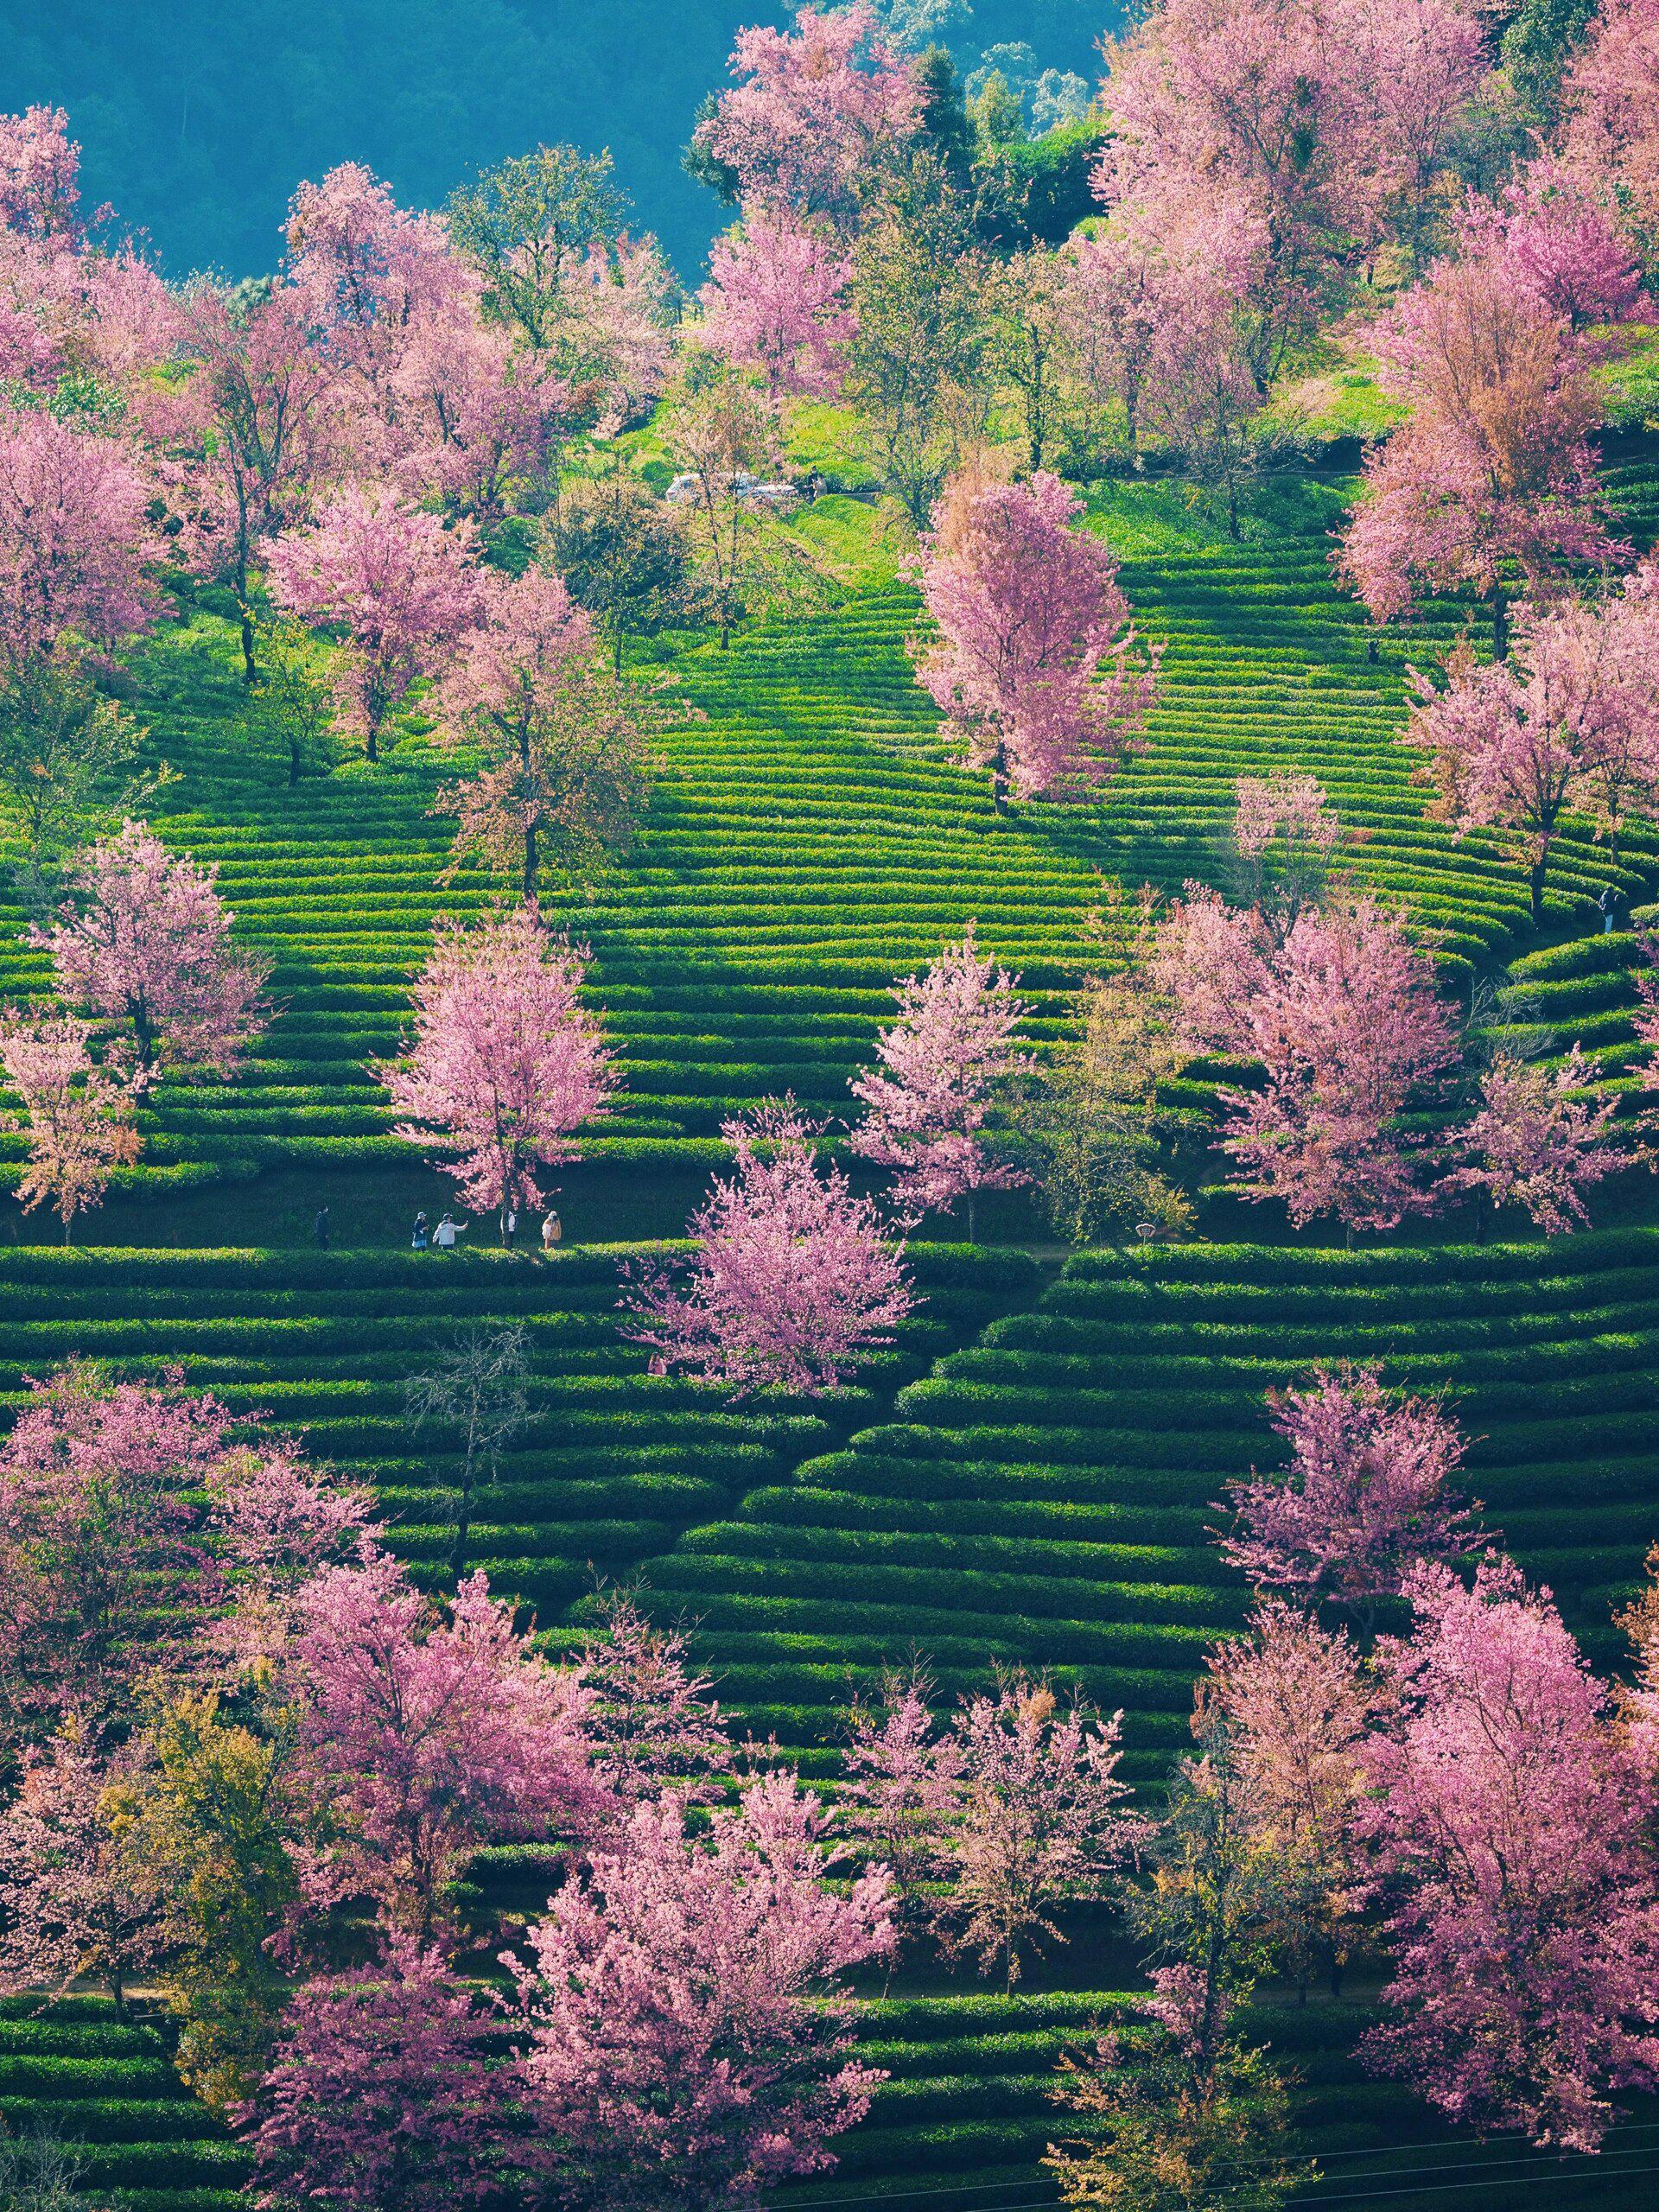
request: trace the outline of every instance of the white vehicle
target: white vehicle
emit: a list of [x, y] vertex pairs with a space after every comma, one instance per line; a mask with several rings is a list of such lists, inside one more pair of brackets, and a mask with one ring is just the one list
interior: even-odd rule
[[[791, 512], [800, 504], [800, 494], [793, 486], [785, 481], [764, 481], [744, 470], [734, 471], [728, 484], [734, 497], [741, 503], [780, 512]], [[701, 478], [695, 473], [688, 472], [673, 478], [664, 496], [670, 504], [690, 504], [700, 496]]]

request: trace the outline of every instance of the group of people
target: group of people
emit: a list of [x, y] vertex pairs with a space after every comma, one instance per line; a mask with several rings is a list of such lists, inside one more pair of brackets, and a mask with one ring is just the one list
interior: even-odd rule
[[[469, 1225], [446, 1211], [434, 1229], [429, 1226], [428, 1214], [423, 1210], [416, 1215], [411, 1235], [411, 1249], [423, 1251], [431, 1245], [441, 1249], [450, 1249]], [[556, 1211], [550, 1208], [543, 1217], [539, 1236], [543, 1253], [551, 1251], [562, 1240], [562, 1224]], [[503, 1219], [504, 1241], [510, 1249], [514, 1246], [519, 1225], [519, 1217], [516, 1209], [508, 1209]]]
[[[435, 1227], [430, 1224], [426, 1211], [418, 1211], [412, 1225], [411, 1249], [423, 1251], [430, 1247], [450, 1250], [470, 1224], [446, 1211]], [[550, 1253], [563, 1240], [562, 1223], [556, 1211], [550, 1207], [541, 1224], [540, 1240], [543, 1254]], [[314, 1240], [319, 1249], [328, 1249], [332, 1241], [329, 1208], [325, 1205], [319, 1209], [314, 1220]], [[517, 1209], [509, 1209], [503, 1220], [504, 1241], [510, 1249], [513, 1247], [520, 1223]]]

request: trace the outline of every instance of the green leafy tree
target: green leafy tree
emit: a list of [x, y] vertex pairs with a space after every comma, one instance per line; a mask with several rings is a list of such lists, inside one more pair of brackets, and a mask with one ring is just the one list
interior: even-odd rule
[[493, 310], [538, 351], [554, 346], [572, 311], [569, 280], [592, 246], [613, 240], [621, 225], [627, 203], [613, 180], [613, 162], [608, 150], [592, 156], [570, 145], [542, 145], [489, 168], [451, 196], [446, 213], [451, 238], [459, 251], [480, 271]]
[[284, 616], [254, 622], [254, 656], [258, 671], [252, 690], [260, 723], [287, 759], [287, 785], [296, 788], [306, 772], [326, 773], [339, 760], [340, 748], [335, 727], [336, 705], [314, 637], [303, 624]]
[[115, 813], [136, 804], [141, 786], [134, 770], [144, 732], [118, 704], [103, 693], [83, 667], [70, 658], [33, 655], [11, 659], [0, 675], [0, 789], [22, 834], [31, 870], [41, 871], [65, 851], [79, 846]]
[[970, 207], [938, 156], [924, 149], [894, 176], [879, 181], [855, 257], [851, 293], [859, 324], [848, 348], [847, 393], [861, 416], [875, 466], [917, 530], [924, 528], [944, 485], [985, 431], [990, 397], [986, 371], [990, 346], [988, 264], [974, 238]]
[[612, 651], [613, 671], [620, 673], [627, 639], [650, 636], [688, 618], [691, 597], [690, 552], [684, 523], [620, 461], [567, 491], [550, 540], [552, 560], [576, 605], [585, 609]]
[[1145, 894], [1134, 906], [1115, 886], [1099, 928], [1128, 934], [1132, 957], [1122, 970], [1087, 979], [1079, 995], [1080, 1034], [1058, 1045], [1016, 1103], [1013, 1116], [1019, 1153], [1055, 1227], [1071, 1240], [1087, 1244], [1109, 1240], [1144, 1224], [1166, 1235], [1191, 1229], [1193, 1208], [1179, 1187], [1163, 1171], [1159, 1089], [1185, 1065], [1165, 1001], [1151, 983], [1142, 957], [1152, 938], [1154, 907]]
[[1567, 67], [1597, 10], [1597, 0], [1522, 0], [1503, 33], [1501, 50], [1503, 61], [1526, 118], [1535, 124], [1552, 125], [1559, 118], [1560, 86]]
[[147, 1757], [123, 1795], [118, 1815], [132, 1863], [161, 1897], [166, 1964], [159, 1980], [162, 2004], [176, 2027], [175, 2063], [182, 2078], [207, 2104], [223, 2111], [250, 2095], [264, 2073], [288, 1993], [288, 1980], [272, 1955], [272, 1944], [299, 1892], [291, 1848], [302, 1831], [291, 1784], [293, 1735], [289, 1715], [280, 1707], [264, 1713], [257, 1727], [232, 1717], [212, 1694], [184, 1696], [162, 1710], [148, 1732]]

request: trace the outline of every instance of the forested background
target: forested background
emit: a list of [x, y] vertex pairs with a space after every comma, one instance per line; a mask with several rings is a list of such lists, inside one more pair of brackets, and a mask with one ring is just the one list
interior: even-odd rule
[[[50, 101], [67, 107], [82, 148], [87, 196], [109, 200], [151, 238], [170, 275], [209, 267], [235, 275], [264, 273], [276, 261], [281, 218], [294, 182], [348, 158], [367, 162], [407, 204], [436, 205], [470, 169], [545, 140], [613, 149], [620, 178], [683, 275], [695, 275], [726, 213], [679, 165], [699, 100], [722, 80], [734, 29], [742, 22], [785, 19], [789, 10], [759, 0], [698, 0], [671, 8], [656, 0], [0, 0], [0, 109]], [[1096, 40], [1120, 9], [1102, 0], [911, 0], [911, 13], [937, 25], [966, 71], [998, 43], [1023, 41], [1037, 63], [1097, 76]]]

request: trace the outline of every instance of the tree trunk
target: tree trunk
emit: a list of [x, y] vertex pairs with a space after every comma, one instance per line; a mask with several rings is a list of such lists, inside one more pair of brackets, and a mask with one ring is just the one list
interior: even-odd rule
[[1007, 785], [1005, 749], [1002, 741], [999, 739], [990, 763], [990, 786], [994, 811], [1000, 817], [1005, 817], [1008, 811]]
[[1508, 601], [1502, 583], [1494, 586], [1491, 601], [1493, 657], [1496, 661], [1502, 662], [1507, 658], [1510, 643], [1510, 632]]
[[1548, 858], [1548, 846], [1544, 846], [1540, 851], [1531, 868], [1529, 879], [1531, 921], [1535, 930], [1541, 927], [1543, 917], [1543, 897]]
[[367, 725], [365, 741], [365, 758], [371, 763], [376, 763], [378, 758], [378, 724], [372, 719]]
[[296, 734], [291, 734], [289, 740], [289, 764], [288, 781], [290, 789], [297, 786], [302, 779], [302, 758], [300, 740]]
[[453, 1579], [457, 1585], [465, 1578], [469, 1551], [475, 1453], [474, 1443], [470, 1436], [467, 1444], [457, 1507], [456, 1529], [450, 1562]]
[[971, 1189], [968, 1192], [968, 1208], [967, 1221], [969, 1239], [969, 1243], [976, 1243], [976, 1192]]
[[246, 546], [245, 539], [238, 548], [234, 579], [238, 611], [245, 686], [251, 689], [257, 675], [253, 620], [248, 601], [248, 562]]

